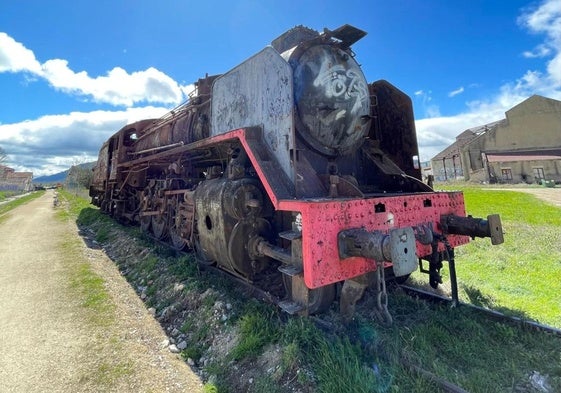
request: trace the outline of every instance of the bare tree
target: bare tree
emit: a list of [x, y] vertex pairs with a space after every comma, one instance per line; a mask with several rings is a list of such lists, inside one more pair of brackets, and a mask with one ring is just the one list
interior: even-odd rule
[[90, 183], [93, 177], [92, 167], [94, 163], [88, 163], [83, 159], [75, 159], [70, 169], [66, 178], [66, 187], [71, 188], [89, 188]]

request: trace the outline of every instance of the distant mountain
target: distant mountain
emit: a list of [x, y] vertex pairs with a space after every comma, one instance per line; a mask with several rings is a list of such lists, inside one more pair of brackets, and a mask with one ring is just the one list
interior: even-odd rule
[[[52, 175], [46, 176], [41, 176], [33, 179], [33, 183], [44, 184], [65, 183], [68, 174], [72, 168]], [[87, 163], [79, 164], [78, 166], [83, 168], [90, 169], [95, 166], [96, 162], [89, 162]]]
[[65, 170], [65, 171], [57, 173], [52, 175], [46, 176], [41, 176], [33, 179], [33, 183], [47, 184], [54, 183], [64, 183], [68, 174], [69, 170]]

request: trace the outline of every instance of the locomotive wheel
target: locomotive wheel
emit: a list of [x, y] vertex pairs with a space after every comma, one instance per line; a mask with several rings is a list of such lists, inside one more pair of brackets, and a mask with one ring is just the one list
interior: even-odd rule
[[335, 285], [333, 284], [311, 290], [310, 289], [309, 298], [308, 310], [310, 314], [314, 314], [323, 312], [329, 309], [335, 298]]
[[[331, 284], [329, 285], [309, 290], [308, 303], [308, 314], [316, 314], [321, 313], [328, 310], [331, 305], [335, 299], [336, 295], [336, 284]], [[283, 281], [287, 295], [291, 293], [291, 277], [283, 274]]]
[[149, 216], [142, 216], [140, 219], [140, 226], [143, 232], [147, 232], [150, 230], [151, 222], [151, 217]]
[[188, 240], [182, 237], [181, 226], [186, 224], [185, 220], [181, 217], [179, 212], [175, 204], [170, 204], [169, 209], [169, 217], [171, 217], [169, 231], [170, 238], [172, 247], [175, 249], [180, 251], [186, 248]]
[[171, 227], [169, 232], [170, 236], [171, 242], [172, 247], [177, 250], [180, 251], [186, 248], [187, 244], [187, 240], [182, 237], [180, 233], [175, 227]]
[[266, 264], [268, 260], [265, 256], [252, 261], [247, 245], [250, 240], [255, 237], [262, 237], [268, 239], [272, 231], [270, 223], [266, 220], [261, 218], [257, 218], [253, 221], [239, 221], [232, 230], [228, 246], [229, 266], [235, 271], [245, 277], [252, 277], [254, 273], [259, 272]]
[[188, 243], [187, 239], [186, 239], [182, 237], [180, 229], [177, 227], [175, 223], [172, 223], [172, 224], [169, 229], [169, 233], [172, 247], [175, 249], [180, 251], [186, 248]]
[[167, 225], [165, 216], [161, 215], [154, 215], [156, 216], [152, 216], [151, 222], [152, 226], [152, 230], [154, 235], [157, 239], [163, 239], [165, 236], [167, 232]]

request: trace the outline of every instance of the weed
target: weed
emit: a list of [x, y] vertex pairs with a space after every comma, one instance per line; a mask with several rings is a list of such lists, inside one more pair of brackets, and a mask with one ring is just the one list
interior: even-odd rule
[[110, 228], [106, 226], [105, 227], [99, 228], [96, 234], [95, 239], [98, 243], [105, 243], [109, 241], [110, 237]]
[[[348, 338], [337, 338], [333, 342], [323, 339], [318, 342], [315, 350], [306, 353], [313, 361], [311, 363], [321, 391], [330, 392], [372, 392], [378, 390], [374, 388], [379, 384], [377, 376], [377, 370], [368, 366], [361, 361], [361, 352], [359, 347], [351, 344]], [[337, 370], [336, 374], [333, 370]]]
[[203, 387], [203, 393], [219, 393], [218, 387], [215, 385], [210, 383], [206, 383]]
[[250, 314], [245, 314], [239, 319], [238, 323], [240, 335], [240, 340], [237, 346], [231, 352], [229, 356], [234, 360], [239, 360], [243, 358], [256, 356], [265, 345], [276, 341], [279, 335], [277, 319], [273, 316], [274, 312], [270, 311], [268, 312], [254, 312]]
[[140, 270], [144, 273], [150, 273], [154, 271], [156, 266], [159, 262], [159, 258], [153, 255], [149, 255], [141, 262], [140, 266]]
[[153, 298], [155, 295], [158, 289], [156, 285], [148, 285], [146, 291], [146, 296], [149, 298]]
[[189, 358], [196, 360], [196, 359], [200, 359], [204, 351], [204, 350], [203, 346], [199, 344], [195, 344], [195, 345], [190, 346], [185, 349], [181, 353], [182, 358], [186, 360]]
[[283, 371], [296, 369], [297, 366], [300, 359], [300, 349], [296, 343], [292, 342], [284, 347], [282, 354], [281, 362], [281, 366]]
[[96, 385], [111, 386], [118, 380], [133, 374], [133, 365], [131, 362], [121, 363], [107, 362], [103, 362], [94, 369], [90, 371], [92, 373], [91, 377], [96, 381]]
[[177, 281], [185, 281], [191, 278], [198, 276], [199, 272], [198, 267], [196, 263], [191, 256], [184, 256], [179, 258], [173, 258], [169, 261], [168, 268], [170, 272], [176, 277]]
[[249, 391], [253, 393], [281, 393], [284, 391], [272, 377], [268, 375], [261, 375], [254, 380], [252, 385]]

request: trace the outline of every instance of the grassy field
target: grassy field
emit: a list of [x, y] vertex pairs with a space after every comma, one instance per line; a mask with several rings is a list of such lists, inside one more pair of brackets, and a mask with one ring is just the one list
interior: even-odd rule
[[17, 195], [17, 193], [13, 191], [0, 191], [0, 202], [1, 202], [10, 197], [14, 195]]
[[460, 285], [460, 295], [462, 300], [535, 320], [561, 329], [561, 209], [542, 201], [531, 195], [519, 192], [490, 190], [483, 188], [465, 187], [464, 192], [468, 214], [478, 217], [485, 217], [491, 213], [500, 213], [505, 234], [505, 244], [493, 247], [487, 239], [478, 239], [463, 247], [458, 248], [456, 253], [457, 269]]
[[[444, 392], [438, 380], [446, 380], [471, 392], [561, 392], [561, 338], [491, 320], [467, 308], [432, 305], [412, 298], [395, 289], [390, 295], [389, 307], [394, 319], [393, 327], [380, 326], [373, 315], [374, 299], [368, 295], [358, 305], [358, 313], [351, 323], [342, 325], [335, 306], [320, 318], [289, 317], [268, 305], [250, 300], [233, 284], [209, 274], [201, 273], [190, 258], [178, 258], [141, 236], [138, 242], [153, 249], [139, 262], [129, 262], [136, 252], [130, 251], [114, 261], [134, 280], [149, 280], [146, 303], [159, 312], [177, 300], [168, 297], [177, 282], [184, 285], [180, 296], [195, 304], [187, 310], [180, 330], [188, 334], [188, 345], [182, 354], [185, 358], [213, 360], [204, 364], [203, 371], [209, 378], [205, 391], [221, 393], [242, 391], [276, 393], [297, 391], [308, 392]], [[501, 213], [505, 233], [505, 245], [491, 246], [488, 239], [479, 239], [457, 250], [456, 259], [462, 299], [560, 327], [559, 295], [561, 211], [525, 194], [466, 187], [465, 194], [468, 213], [483, 217], [490, 213]], [[116, 242], [124, 231], [137, 237], [138, 231], [120, 227], [94, 209], [80, 207], [71, 201], [69, 214], [94, 231], [99, 242]], [[217, 338], [225, 336], [235, 343], [223, 356], [209, 355]], [[216, 321], [216, 302], [232, 304], [231, 316], [222, 323]], [[241, 390], [236, 382], [251, 372], [259, 376]], [[548, 390], [537, 390], [535, 379], [545, 382]], [[279, 362], [270, 364], [271, 352], [278, 353]], [[425, 282], [426, 276], [416, 275], [414, 279]], [[209, 288], [213, 288], [212, 295], [204, 297]]]
[[[8, 212], [16, 207], [26, 203], [31, 200], [39, 197], [45, 193], [45, 191], [37, 191], [28, 194], [24, 196], [10, 201], [0, 205], [0, 216]], [[5, 193], [1, 192], [0, 195], [0, 202], [5, 199], [13, 195], [9, 193]]]

